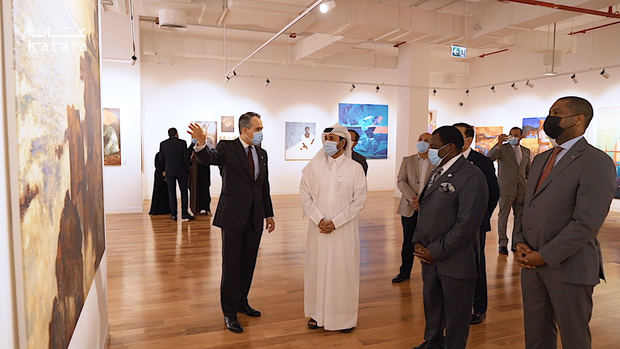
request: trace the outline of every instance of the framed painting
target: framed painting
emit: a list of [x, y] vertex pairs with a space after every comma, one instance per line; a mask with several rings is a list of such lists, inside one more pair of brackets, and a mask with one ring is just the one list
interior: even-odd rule
[[104, 165], [109, 166], [121, 166], [121, 150], [120, 117], [120, 108], [103, 108], [103, 141]]
[[358, 144], [354, 150], [369, 159], [387, 159], [388, 151], [388, 105], [360, 104], [351, 104], [339, 103], [339, 123], [351, 130], [355, 130], [360, 136]]
[[316, 122], [285, 122], [285, 161], [311, 160], [322, 147], [322, 143], [321, 139], [316, 137]]
[[489, 151], [497, 141], [497, 137], [503, 133], [503, 126], [489, 126], [485, 127], [476, 127], [475, 129], [476, 133], [475, 138], [475, 149], [486, 156]]

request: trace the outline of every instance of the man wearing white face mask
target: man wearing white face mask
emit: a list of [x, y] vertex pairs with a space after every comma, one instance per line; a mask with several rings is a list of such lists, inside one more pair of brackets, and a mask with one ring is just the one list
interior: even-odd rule
[[226, 328], [233, 332], [238, 333], [244, 331], [237, 318], [237, 312], [253, 317], [261, 316], [260, 311], [253, 309], [249, 304], [248, 299], [263, 229], [265, 221], [267, 231], [271, 233], [275, 228], [268, 176], [268, 165], [267, 152], [261, 148], [263, 126], [259, 114], [251, 112], [240, 115], [239, 122], [240, 137], [235, 140], [221, 140], [215, 149], [209, 149], [205, 132], [198, 124], [191, 124], [189, 133], [198, 141], [194, 149], [196, 158], [202, 165], [219, 165], [222, 178], [222, 189], [213, 224], [222, 229], [222, 276], [220, 293], [222, 310], [224, 314]]
[[409, 279], [414, 259], [412, 242], [417, 220], [417, 212], [419, 208], [419, 196], [422, 191], [427, 180], [434, 167], [430, 162], [428, 158], [428, 152], [430, 145], [431, 133], [424, 133], [419, 136], [417, 146], [418, 153], [408, 157], [404, 157], [397, 178], [397, 185], [402, 195], [400, 201], [398, 212], [401, 216], [401, 220], [403, 228], [403, 242], [401, 250], [401, 258], [402, 262], [399, 272], [392, 280], [393, 283], [400, 283]]
[[508, 255], [508, 247], [507, 224], [509, 214], [512, 206], [514, 221], [513, 235], [516, 227], [518, 226], [522, 210], [527, 178], [530, 167], [530, 150], [519, 144], [521, 139], [523, 138], [522, 129], [518, 127], [513, 127], [510, 131], [510, 135], [500, 135], [496, 145], [491, 148], [487, 156], [491, 159], [498, 161], [498, 180], [500, 188], [499, 211], [498, 216], [499, 254]]
[[324, 151], [319, 151], [303, 170], [300, 186], [300, 192], [304, 215], [309, 218], [304, 273], [304, 302], [305, 316], [310, 318], [307, 325], [310, 329], [323, 328], [330, 331], [350, 332], [357, 325], [359, 300], [360, 256], [360, 247], [358, 223], [358, 216], [364, 206], [366, 198], [366, 179], [362, 167], [351, 158], [352, 144], [349, 132], [344, 126], [337, 124], [326, 129], [323, 134]]

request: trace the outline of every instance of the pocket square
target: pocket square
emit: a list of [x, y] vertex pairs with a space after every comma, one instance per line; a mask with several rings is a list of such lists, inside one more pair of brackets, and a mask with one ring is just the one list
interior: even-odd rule
[[447, 192], [454, 193], [456, 190], [452, 183], [446, 182], [440, 184], [440, 187], [443, 192]]

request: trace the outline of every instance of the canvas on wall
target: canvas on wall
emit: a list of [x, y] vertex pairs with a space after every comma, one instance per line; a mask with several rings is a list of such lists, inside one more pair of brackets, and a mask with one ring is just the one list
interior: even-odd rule
[[614, 162], [616, 170], [616, 189], [615, 198], [620, 198], [620, 107], [608, 107], [600, 109], [596, 119], [598, 127], [597, 128], [597, 147], [608, 154]]
[[522, 127], [524, 137], [521, 142], [522, 145], [530, 149], [532, 158], [541, 153], [553, 147], [551, 140], [543, 131], [543, 124], [546, 118], [544, 117], [535, 117], [533, 118], [523, 118]]
[[289, 161], [302, 160], [311, 160], [322, 147], [322, 143], [321, 139], [316, 137], [316, 123], [312, 122], [285, 122], [285, 160]]
[[102, 172], [102, 126], [100, 96], [100, 66], [98, 5], [97, 1], [52, 0], [13, 0], [9, 8], [14, 30], [5, 33], [7, 42], [12, 42], [12, 62], [7, 62], [13, 69], [15, 85], [7, 87], [16, 107], [7, 113], [15, 116], [18, 164], [19, 216], [20, 222], [15, 247], [15, 254], [21, 268], [15, 272], [23, 293], [17, 294], [20, 299], [18, 312], [19, 328], [23, 332], [26, 343], [19, 344], [24, 348], [64, 348], [68, 346], [105, 249]]
[[218, 140], [217, 121], [194, 121], [191, 123], [195, 123], [201, 126], [206, 133], [207, 137], [207, 146], [210, 148], [214, 148], [217, 144]]
[[435, 130], [436, 129], [437, 117], [437, 110], [429, 110], [427, 124], [427, 132], [432, 134]]
[[234, 132], [234, 125], [235, 123], [234, 116], [221, 116], [221, 132], [224, 133]]
[[503, 134], [503, 126], [491, 126], [487, 127], [476, 127], [475, 130], [476, 133], [475, 138], [475, 149], [486, 156], [489, 151], [496, 143], [499, 135]]
[[120, 126], [120, 108], [103, 108], [103, 141], [104, 165], [109, 166], [121, 166], [121, 149]]
[[388, 105], [358, 104], [351, 104], [339, 103], [339, 123], [351, 130], [355, 130], [360, 136], [358, 144], [354, 150], [369, 159], [387, 159], [388, 151]]

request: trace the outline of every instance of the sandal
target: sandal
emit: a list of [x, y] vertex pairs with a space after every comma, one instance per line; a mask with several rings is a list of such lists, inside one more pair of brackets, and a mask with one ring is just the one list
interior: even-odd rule
[[311, 318], [308, 322], [307, 324], [308, 328], [313, 330], [316, 329], [322, 328], [320, 325], [319, 327], [317, 321]]

